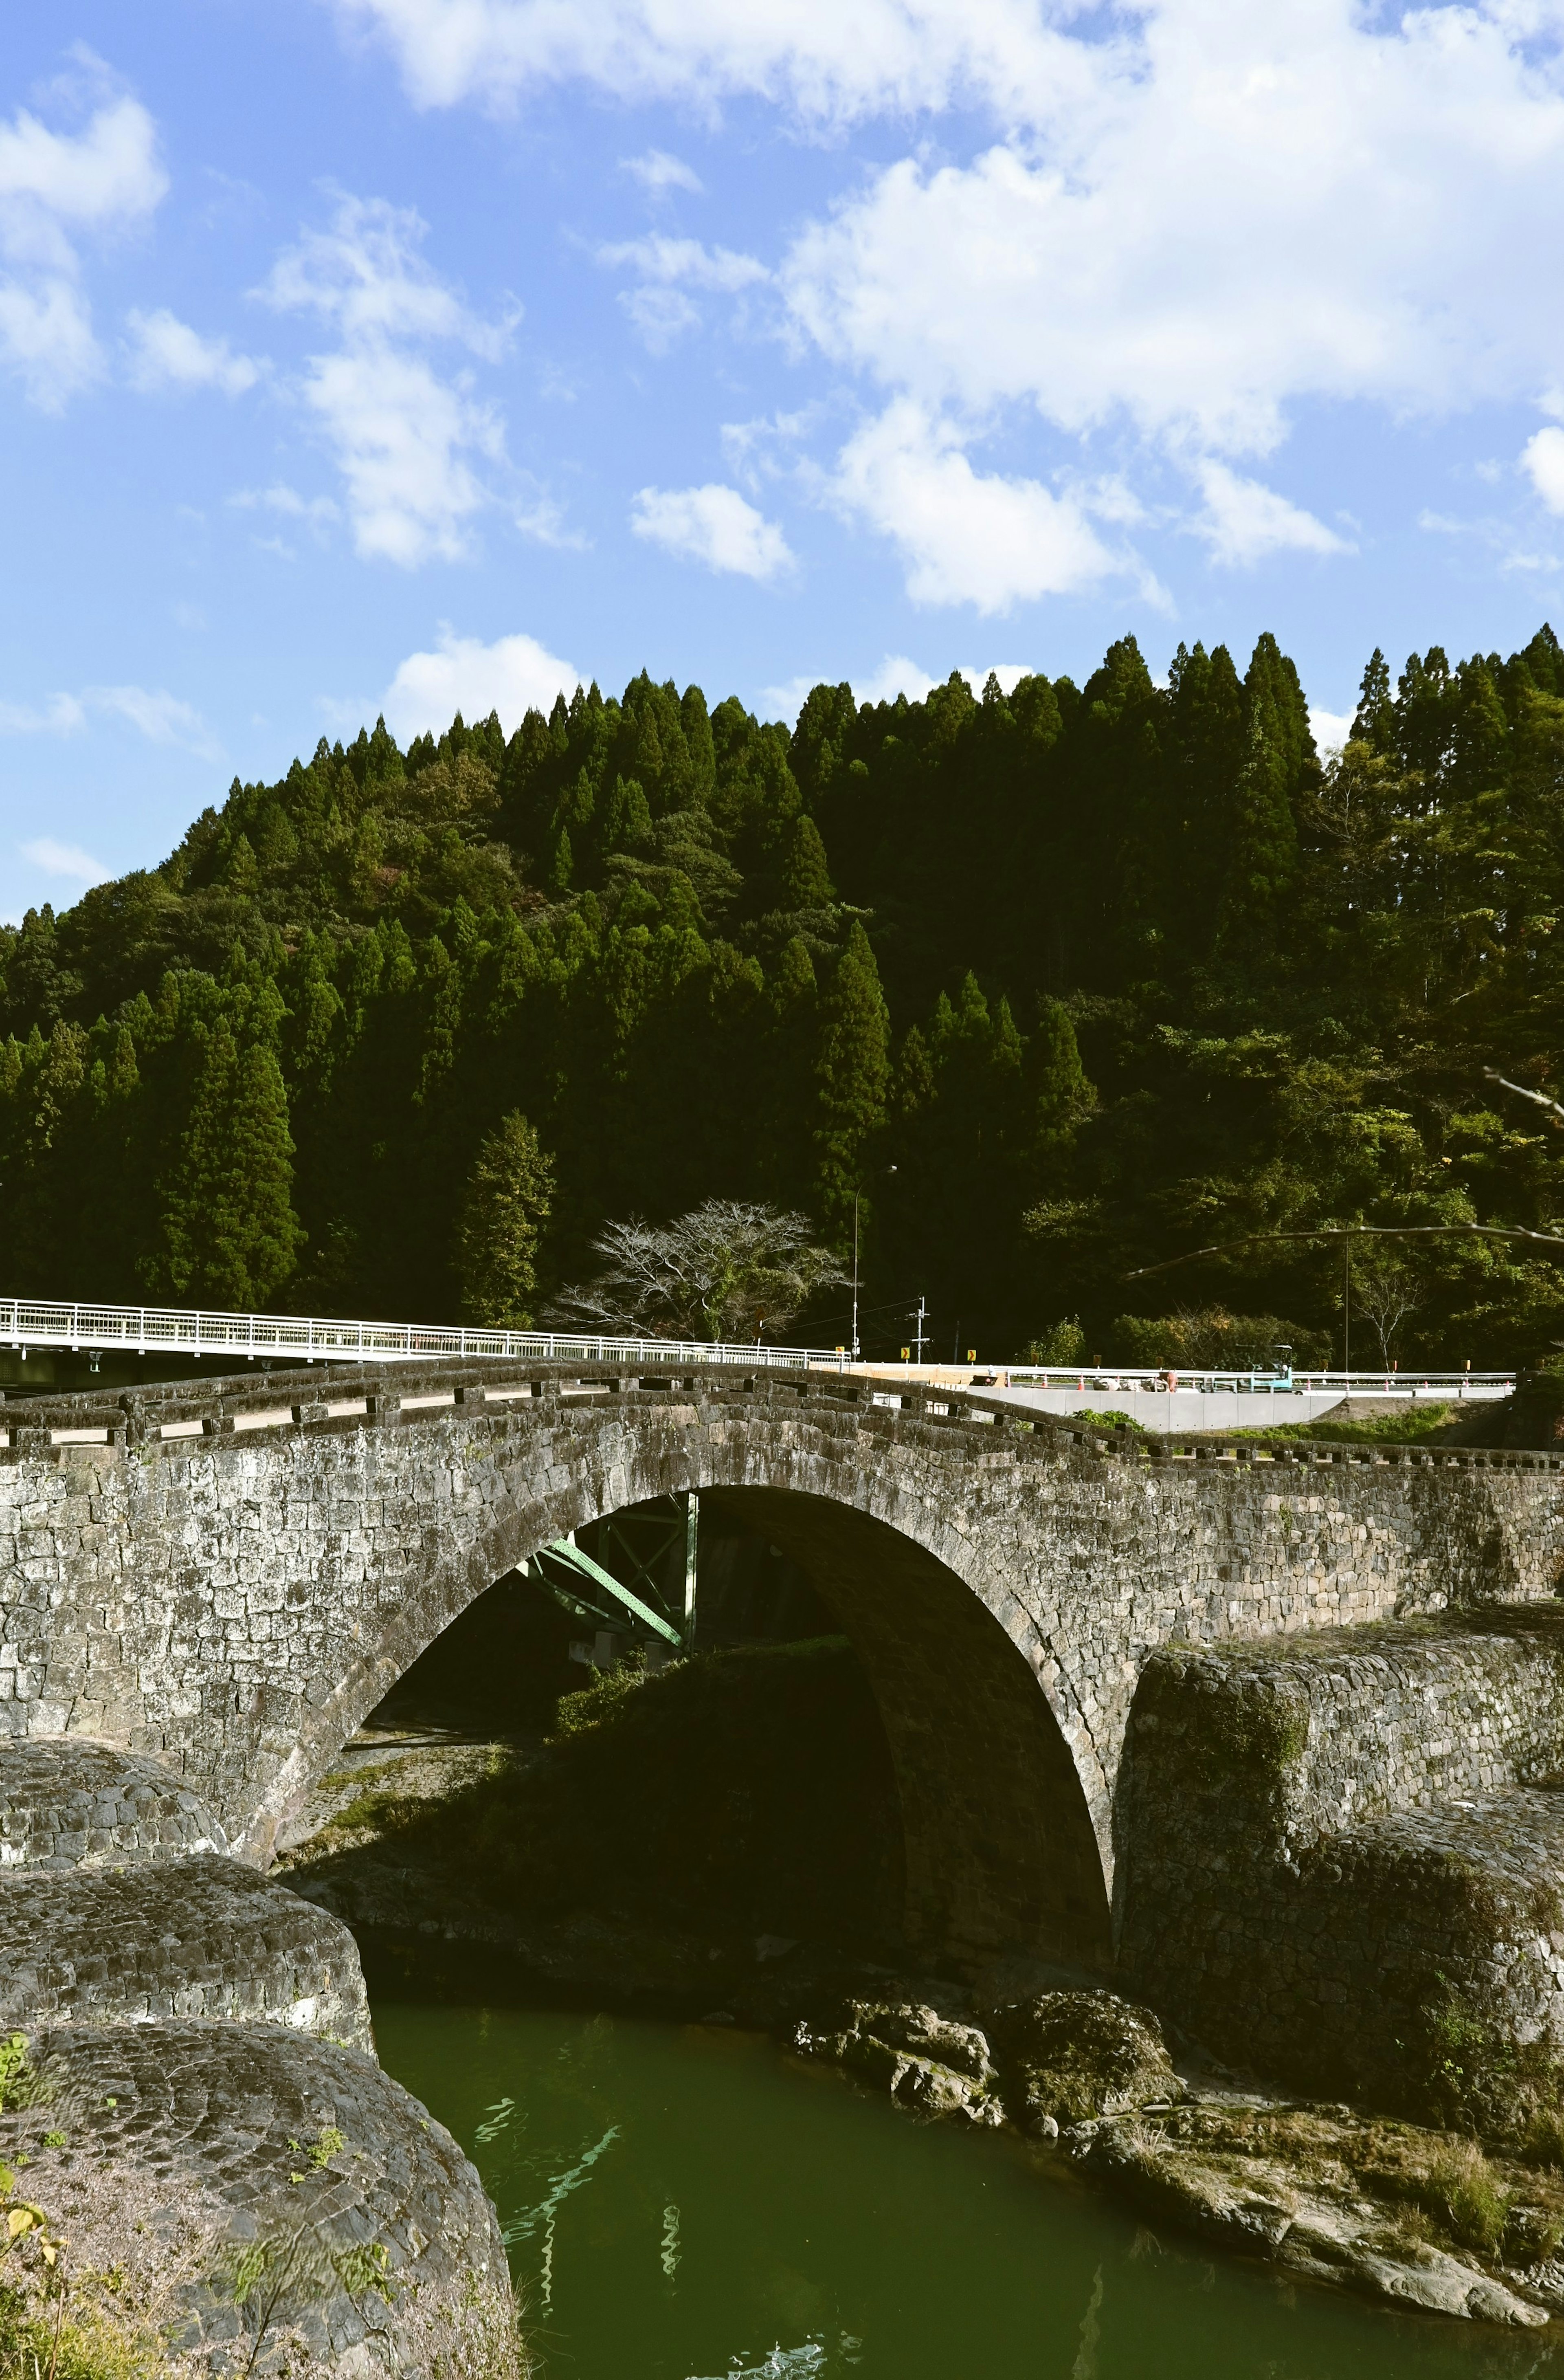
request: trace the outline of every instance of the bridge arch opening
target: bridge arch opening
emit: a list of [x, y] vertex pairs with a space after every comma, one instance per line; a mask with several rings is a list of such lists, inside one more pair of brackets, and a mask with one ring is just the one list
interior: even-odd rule
[[[824, 1624], [846, 1637], [862, 1667], [884, 1737], [899, 1819], [899, 1933], [911, 1954], [979, 1969], [1013, 1958], [1104, 1969], [1109, 1961], [1109, 1920], [1101, 1854], [1076, 1766], [1037, 1673], [1037, 1664], [968, 1583], [900, 1529], [847, 1503], [792, 1488], [726, 1484], [700, 1488], [704, 1536], [739, 1534], [775, 1548], [807, 1584]], [[444, 1628], [463, 1620], [450, 1612], [427, 1645], [398, 1646], [393, 1661], [400, 1672], [440, 1663]], [[794, 1634], [815, 1633], [806, 1596], [794, 1613]], [[589, 1539], [591, 1524], [625, 1507], [579, 1518], [577, 1535]], [[467, 1613], [485, 1600], [469, 1568]]]

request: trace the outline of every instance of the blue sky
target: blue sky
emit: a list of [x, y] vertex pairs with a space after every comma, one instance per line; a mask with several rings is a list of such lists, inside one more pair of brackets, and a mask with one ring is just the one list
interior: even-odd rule
[[0, 38], [0, 917], [164, 855], [204, 803], [384, 710], [400, 734], [497, 704], [506, 725], [579, 672], [615, 690], [641, 665], [782, 716], [817, 676], [912, 691], [952, 667], [1085, 672], [1128, 629], [1160, 671], [1181, 638], [1248, 648], [1267, 626], [1295, 656], [1322, 714], [1346, 713], [1369, 650], [1510, 648], [1564, 605], [1564, 331], [1555, 261], [1564, 188], [1562, 0], [1507, 0], [1395, 16], [1328, 0], [1169, 0], [1130, 13], [1025, 0], [72, 0], [6, 13]]

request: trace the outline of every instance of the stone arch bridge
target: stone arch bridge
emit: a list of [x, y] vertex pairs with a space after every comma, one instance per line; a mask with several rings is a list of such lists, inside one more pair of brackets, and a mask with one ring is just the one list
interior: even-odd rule
[[625, 1506], [676, 1490], [714, 1490], [806, 1570], [865, 1660], [896, 1767], [904, 1822], [907, 1934], [914, 1943], [974, 1961], [1007, 1950], [1106, 1964], [1123, 1863], [1125, 1745], [1141, 1673], [1162, 1647], [1333, 1641], [1315, 1633], [1551, 1601], [1564, 1557], [1564, 1456], [1301, 1445], [1194, 1449], [1088, 1434], [976, 1395], [719, 1367], [600, 1376], [468, 1361], [453, 1366], [342, 1367], [0, 1405], [0, 1734], [89, 1737], [154, 1756], [197, 1790], [246, 1856], [265, 1864], [278, 1827], [387, 1690], [458, 1612], [545, 1543]]

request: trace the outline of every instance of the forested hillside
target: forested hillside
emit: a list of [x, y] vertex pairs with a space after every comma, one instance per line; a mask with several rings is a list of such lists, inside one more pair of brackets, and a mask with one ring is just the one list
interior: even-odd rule
[[[1328, 1221], [1493, 1220], [1560, 1227], [1564, 1147], [1545, 1113], [1486, 1080], [1485, 1066], [1556, 1093], [1564, 1038], [1564, 652], [1546, 627], [1519, 655], [1370, 662], [1351, 744], [1322, 770], [1293, 665], [1263, 636], [1242, 678], [1227, 650], [1181, 650], [1162, 687], [1125, 638], [1083, 687], [1039, 675], [976, 696], [955, 675], [924, 702], [856, 707], [848, 686], [817, 687], [792, 731], [641, 676], [615, 701], [591, 688], [504, 737], [495, 718], [400, 750], [382, 724], [204, 812], [169, 860], [0, 932], [0, 1291], [445, 1318], [476, 1303], [458, 1255], [464, 1202], [487, 1135], [525, 1115], [553, 1183], [534, 1305], [585, 1270], [605, 1219], [667, 1216], [712, 1194], [800, 1207], [840, 1250], [865, 1176], [867, 1343], [899, 1347], [907, 1306], [927, 1294], [938, 1352], [1154, 1354], [1160, 1346], [1287, 1336], [1316, 1360], [1340, 1341], [1340, 1253], [1283, 1245], [1132, 1282], [1131, 1269], [1210, 1241]], [[1391, 1241], [1358, 1258], [1365, 1358], [1376, 1314], [1404, 1357], [1507, 1361], [1564, 1338], [1564, 1272], [1508, 1243]], [[838, 1289], [796, 1328], [843, 1339]], [[1148, 1324], [1182, 1307], [1206, 1316], [1176, 1341]], [[1258, 1318], [1224, 1337], [1211, 1308]]]

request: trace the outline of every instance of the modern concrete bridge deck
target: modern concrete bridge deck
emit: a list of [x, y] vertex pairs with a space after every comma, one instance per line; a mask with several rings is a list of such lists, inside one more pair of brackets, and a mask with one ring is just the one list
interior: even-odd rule
[[1291, 1445], [1180, 1451], [1176, 1442], [1094, 1438], [979, 1396], [916, 1390], [901, 1396], [862, 1380], [721, 1369], [602, 1373], [470, 1361], [425, 1368], [346, 1367], [0, 1405], [0, 1730], [41, 1739], [80, 1734], [153, 1756], [198, 1791], [240, 1851], [263, 1864], [280, 1822], [386, 1691], [459, 1611], [542, 1545], [619, 1508], [675, 1490], [715, 1491], [807, 1569], [867, 1664], [897, 1767], [905, 1819], [907, 1927], [913, 1940], [973, 1956], [1007, 1947], [1094, 1960], [1109, 1953], [1125, 1734], [1143, 1665], [1161, 1645], [1263, 1638], [1553, 1597], [1564, 1555], [1564, 1455]]

